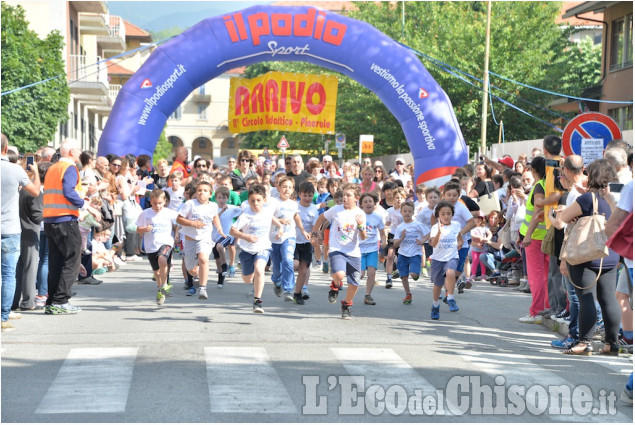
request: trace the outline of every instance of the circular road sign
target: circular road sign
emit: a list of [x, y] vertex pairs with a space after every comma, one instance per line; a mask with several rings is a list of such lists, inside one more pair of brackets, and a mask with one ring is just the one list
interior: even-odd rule
[[563, 132], [562, 141], [563, 150], [566, 156], [574, 154], [581, 155], [581, 149], [582, 139], [603, 139], [605, 147], [611, 140], [621, 139], [622, 136], [621, 131], [613, 119], [606, 115], [598, 113], [583, 113], [575, 117], [568, 123]]

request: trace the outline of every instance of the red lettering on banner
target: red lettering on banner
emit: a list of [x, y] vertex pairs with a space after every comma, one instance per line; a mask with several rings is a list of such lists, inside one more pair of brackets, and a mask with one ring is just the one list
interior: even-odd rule
[[326, 12], [309, 7], [306, 14], [273, 13], [270, 15], [266, 12], [260, 12], [247, 16], [247, 26], [241, 12], [228, 15], [222, 17], [231, 42], [235, 43], [246, 40], [250, 37], [254, 46], [261, 45], [261, 37], [270, 35], [283, 36], [310, 37], [337, 46], [341, 44], [347, 30], [347, 25], [339, 22], [328, 20]]
[[301, 107], [301, 100], [304, 90], [305, 82], [300, 82], [298, 90], [296, 90], [296, 82], [292, 81], [290, 84], [291, 94], [290, 92], [291, 108], [292, 112], [296, 114], [300, 113]]
[[288, 94], [288, 81], [284, 80], [282, 82], [282, 87], [280, 99], [280, 111], [281, 113], [285, 113], [287, 109], [286, 105], [287, 106], [286, 102]]
[[243, 114], [249, 114], [249, 104], [250, 94], [249, 89], [243, 86], [241, 86], [236, 89], [236, 93], [234, 97], [235, 103], [236, 116]]
[[273, 80], [268, 80], [265, 85], [265, 107], [267, 112], [271, 111], [278, 112], [278, 86], [277, 81]]
[[259, 82], [254, 88], [251, 95], [252, 109], [252, 113], [259, 113], [264, 111], [263, 85]]
[[[326, 100], [326, 92], [324, 86], [318, 82], [312, 84], [309, 88], [307, 92], [306, 99], [307, 108], [311, 114], [315, 115], [319, 115], [323, 110], [325, 106]], [[314, 94], [317, 94], [319, 97], [319, 101], [316, 105], [313, 101]]]

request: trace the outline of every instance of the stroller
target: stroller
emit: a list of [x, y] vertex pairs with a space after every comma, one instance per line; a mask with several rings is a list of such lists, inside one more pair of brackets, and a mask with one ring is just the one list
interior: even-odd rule
[[516, 285], [520, 283], [519, 277], [522, 275], [522, 258], [520, 253], [517, 250], [513, 249], [506, 253], [501, 261], [496, 261], [496, 265], [500, 273], [499, 275], [487, 278], [490, 284], [502, 287], [507, 287], [510, 283]]

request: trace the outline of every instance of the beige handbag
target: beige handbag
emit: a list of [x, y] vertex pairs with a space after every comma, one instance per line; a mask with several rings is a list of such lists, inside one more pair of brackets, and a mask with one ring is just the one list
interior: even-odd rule
[[598, 214], [598, 202], [596, 194], [592, 193], [593, 203], [593, 214], [589, 216], [580, 217], [574, 225], [570, 226], [566, 232], [560, 256], [560, 260], [565, 261], [571, 265], [576, 265], [603, 258], [609, 255], [609, 251], [606, 245], [608, 239], [605, 232], [605, 225], [606, 219], [604, 215]]
[[498, 193], [495, 191], [490, 191], [486, 183], [487, 193], [479, 197], [477, 201], [480, 209], [486, 216], [492, 211], [501, 211]]

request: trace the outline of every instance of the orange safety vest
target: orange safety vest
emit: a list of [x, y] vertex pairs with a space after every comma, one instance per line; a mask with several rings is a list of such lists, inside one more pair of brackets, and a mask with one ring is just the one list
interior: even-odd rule
[[[69, 215], [79, 217], [79, 209], [67, 200], [63, 193], [63, 178], [68, 167], [77, 167], [65, 161], [59, 161], [48, 169], [45, 178], [44, 187], [43, 202], [44, 206], [43, 213], [43, 218], [65, 216]], [[80, 195], [83, 191], [79, 175], [79, 171], [77, 171], [77, 183], [75, 189]]]

